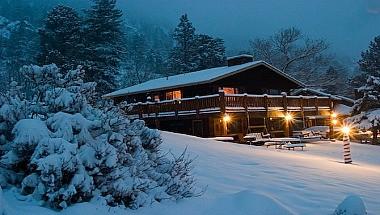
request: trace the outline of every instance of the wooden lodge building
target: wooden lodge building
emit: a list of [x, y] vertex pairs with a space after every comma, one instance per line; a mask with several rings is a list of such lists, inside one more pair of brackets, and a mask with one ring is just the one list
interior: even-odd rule
[[[347, 104], [351, 102], [341, 97], [307, 89], [306, 85], [269, 64], [263, 61], [253, 61], [253, 57], [248, 55], [242, 55], [227, 59], [229, 65], [221, 67], [156, 79], [107, 94], [103, 97], [114, 99], [117, 103], [127, 101], [126, 112], [132, 118], [144, 119], [148, 126], [164, 130], [204, 137], [227, 136], [235, 135], [241, 137], [249, 132], [262, 132], [269, 133], [274, 137], [291, 135], [293, 130], [301, 130], [307, 127], [318, 125], [330, 125], [330, 116], [335, 107], [340, 104]], [[291, 122], [285, 122], [289, 115], [293, 116]]]

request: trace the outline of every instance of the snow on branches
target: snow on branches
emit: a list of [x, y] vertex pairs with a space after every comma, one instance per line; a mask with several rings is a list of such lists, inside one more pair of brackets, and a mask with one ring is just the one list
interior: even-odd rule
[[0, 96], [0, 103], [1, 157], [0, 161], [1, 169], [0, 185], [17, 186], [21, 187], [21, 193], [25, 195], [32, 195], [35, 199], [44, 201], [48, 206], [59, 209], [65, 208], [69, 205], [78, 202], [87, 201], [97, 195], [102, 195], [110, 206], [121, 205], [135, 209], [157, 201], [168, 199], [175, 200], [195, 196], [194, 179], [191, 174], [191, 161], [184, 154], [176, 159], [170, 159], [161, 153], [159, 148], [162, 141], [158, 131], [147, 128], [144, 122], [139, 120], [131, 121], [116, 107], [108, 103], [96, 103], [95, 90], [96, 84], [83, 82], [84, 72], [80, 66], [76, 70], [64, 71], [53, 64], [44, 66], [27, 66], [23, 68], [23, 72], [30, 80], [34, 86], [34, 97], [28, 100], [24, 99], [19, 94], [17, 84], [6, 94]]

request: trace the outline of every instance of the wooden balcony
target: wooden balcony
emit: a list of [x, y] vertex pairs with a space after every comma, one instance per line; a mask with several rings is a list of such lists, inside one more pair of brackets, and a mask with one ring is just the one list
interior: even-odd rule
[[306, 96], [269, 95], [230, 94], [224, 94], [224, 92], [219, 92], [219, 94], [174, 100], [170, 100], [157, 102], [135, 103], [126, 105], [125, 108], [126, 114], [130, 115], [133, 118], [138, 118], [142, 119], [147, 118], [170, 117], [175, 117], [192, 115], [196, 115], [234, 113], [269, 112], [274, 110], [287, 112], [290, 111], [301, 111], [299, 112], [308, 111], [332, 110], [334, 101], [333, 99], [328, 97]]

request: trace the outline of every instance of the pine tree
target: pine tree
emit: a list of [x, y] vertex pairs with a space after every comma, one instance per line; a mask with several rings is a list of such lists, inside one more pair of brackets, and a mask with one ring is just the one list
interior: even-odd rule
[[200, 70], [217, 67], [222, 66], [225, 62], [225, 51], [224, 42], [222, 39], [210, 37], [210, 36], [202, 34], [198, 35], [196, 35], [196, 51], [198, 59], [197, 62], [197, 66], [196, 70]]
[[347, 76], [344, 72], [344, 68], [339, 68], [332, 66], [330, 66], [322, 77], [322, 85], [324, 90], [329, 93], [336, 94], [345, 94], [347, 90], [346, 87]]
[[380, 127], [380, 58], [380, 36], [378, 36], [369, 44], [369, 49], [362, 53], [362, 59], [358, 62], [361, 70], [367, 75], [367, 80], [365, 86], [358, 88], [358, 92], [361, 96], [361, 98], [357, 100], [354, 105], [353, 112], [354, 116], [348, 119], [347, 121], [355, 123], [359, 127], [365, 129], [371, 129], [373, 136], [372, 143], [375, 144], [378, 142], [377, 137]]
[[196, 40], [195, 29], [192, 24], [189, 20], [186, 14], [181, 16], [179, 25], [175, 29], [173, 35], [175, 42], [175, 46], [172, 50], [170, 56], [170, 67], [171, 73], [177, 74], [191, 72], [197, 70], [196, 62], [197, 58], [196, 53]]
[[25, 80], [23, 76], [19, 71], [22, 66], [28, 64], [34, 63], [34, 57], [37, 52], [37, 32], [35, 28], [27, 21], [16, 21], [12, 22], [0, 16], [0, 31], [2, 32], [0, 36], [0, 50], [1, 54], [0, 59], [1, 62], [0, 69], [3, 70], [1, 75], [2, 81], [2, 86], [7, 87], [10, 82], [15, 81], [20, 83]]
[[380, 77], [380, 36], [376, 36], [372, 42], [371, 40], [368, 50], [365, 51], [361, 53], [362, 58], [359, 62], [359, 64], [361, 71], [373, 76]]
[[81, 20], [77, 12], [73, 8], [65, 6], [57, 6], [49, 12], [43, 28], [39, 32], [41, 41], [40, 46], [41, 52], [38, 57], [38, 64], [45, 65], [54, 63], [61, 68], [68, 70], [76, 68], [78, 65], [82, 64], [81, 58], [83, 58], [83, 53], [81, 53], [83, 46], [81, 32]]
[[86, 65], [88, 71], [86, 80], [97, 82], [98, 86], [97, 90], [101, 93], [109, 92], [116, 88], [117, 84], [116, 82], [121, 58], [121, 53], [124, 51], [122, 41], [123, 36], [122, 25], [122, 11], [116, 8], [116, 0], [94, 0], [94, 6], [93, 4], [87, 13], [86, 28], [85, 27], [86, 35], [86, 58], [88, 59]]
[[154, 50], [149, 48], [149, 44], [146, 38], [142, 33], [138, 32], [129, 32], [126, 42], [128, 47], [126, 57], [123, 66], [125, 72], [123, 72], [121, 80], [122, 83], [122, 87], [138, 84], [159, 76], [159, 74], [163, 72], [164, 68], [164, 63], [159, 53]]

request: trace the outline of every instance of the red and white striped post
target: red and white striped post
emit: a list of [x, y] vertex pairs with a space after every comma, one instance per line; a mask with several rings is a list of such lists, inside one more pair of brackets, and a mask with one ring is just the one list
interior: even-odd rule
[[342, 128], [343, 133], [343, 137], [344, 155], [344, 163], [347, 164], [351, 164], [352, 162], [350, 146], [350, 137], [349, 139], [350, 128], [346, 126]]

